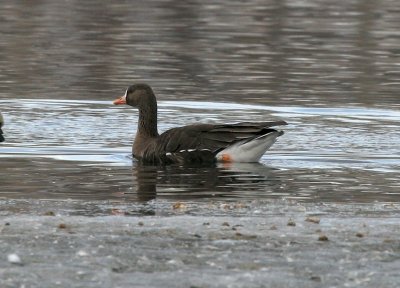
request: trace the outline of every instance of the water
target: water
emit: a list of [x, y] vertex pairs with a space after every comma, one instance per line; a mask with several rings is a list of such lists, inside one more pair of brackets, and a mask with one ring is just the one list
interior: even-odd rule
[[[205, 201], [212, 199], [291, 199], [304, 202], [337, 202], [362, 203], [399, 201], [400, 163], [399, 95], [400, 81], [398, 15], [399, 1], [389, 0], [377, 2], [349, 1], [338, 4], [328, 4], [323, 1], [222, 1], [145, 1], [135, 5], [128, 1], [115, 1], [111, 4], [88, 1], [1, 2], [0, 7], [0, 61], [2, 69], [0, 76], [0, 108], [6, 122], [4, 129], [7, 142], [0, 145], [0, 199], [36, 199], [134, 202], [155, 199]], [[198, 122], [214, 123], [282, 119], [288, 122], [285, 133], [258, 164], [218, 165], [214, 167], [142, 167], [129, 156], [138, 114], [127, 107], [113, 107], [111, 101], [124, 92], [127, 86], [138, 81], [148, 83], [154, 87], [159, 100], [159, 129], [163, 131], [172, 127]]]
[[319, 108], [249, 105], [192, 101], [160, 101], [159, 106], [160, 131], [176, 126], [198, 121], [223, 123], [236, 121], [272, 119], [285, 119], [291, 124], [283, 129], [287, 132], [257, 164], [220, 164], [215, 167], [143, 166], [137, 164], [130, 155], [131, 143], [137, 124], [137, 111], [128, 107], [115, 107], [109, 101], [59, 100], [38, 99], [1, 100], [8, 123], [7, 142], [2, 145], [2, 197], [13, 198], [106, 200], [149, 200], [157, 198], [178, 199], [238, 199], [287, 198], [302, 201], [368, 202], [373, 201], [395, 201], [399, 195], [399, 171], [400, 156], [396, 149], [400, 133], [392, 130], [400, 119], [400, 112], [393, 110], [354, 108]]

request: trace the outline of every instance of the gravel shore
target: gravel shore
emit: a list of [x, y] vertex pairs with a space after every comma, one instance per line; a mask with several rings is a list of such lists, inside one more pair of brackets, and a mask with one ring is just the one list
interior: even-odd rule
[[[5, 209], [1, 212], [0, 225], [0, 287], [265, 287], [400, 287], [400, 205], [384, 204], [341, 205], [305, 204], [283, 201], [219, 202], [201, 203], [160, 201], [144, 204], [87, 203], [48, 201], [0, 201]], [[83, 207], [95, 212], [91, 216], [85, 215]]]

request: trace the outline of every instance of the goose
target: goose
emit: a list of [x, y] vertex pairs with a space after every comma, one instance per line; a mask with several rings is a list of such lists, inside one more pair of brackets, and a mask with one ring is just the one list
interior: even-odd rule
[[139, 83], [129, 87], [123, 96], [113, 100], [113, 105], [121, 105], [125, 104], [139, 109], [139, 117], [137, 130], [132, 149], [132, 154], [139, 162], [148, 164], [197, 163], [236, 162], [258, 162], [263, 155], [275, 142], [278, 137], [283, 135], [283, 131], [277, 130], [270, 127], [288, 124], [284, 121], [252, 122], [243, 122], [232, 124], [209, 124], [199, 123], [170, 129], [159, 135], [157, 127], [157, 100], [151, 87], [147, 84]]

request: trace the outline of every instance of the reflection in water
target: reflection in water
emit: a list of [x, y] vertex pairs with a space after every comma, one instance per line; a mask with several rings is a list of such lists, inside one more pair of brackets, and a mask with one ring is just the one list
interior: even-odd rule
[[150, 166], [137, 163], [133, 168], [133, 173], [137, 196], [140, 201], [149, 201], [157, 197], [175, 199], [223, 198], [230, 200], [241, 198], [254, 199], [269, 197], [273, 197], [274, 191], [279, 189], [280, 185], [280, 180], [274, 174], [274, 169], [265, 166], [259, 163], [240, 163], [228, 165], [196, 166], [178, 166], [174, 165], [166, 166]]
[[149, 201], [156, 198], [157, 194], [157, 186], [158, 174], [157, 167], [151, 166], [142, 165], [138, 163], [134, 168], [132, 174], [134, 178], [133, 180], [136, 184], [136, 190], [135, 192], [139, 201]]
[[0, 77], [1, 97], [75, 99], [108, 99], [135, 81], [147, 82], [154, 87], [162, 99], [217, 100], [284, 105], [336, 105], [399, 106], [398, 93], [400, 81], [398, 62], [398, 12], [400, 4], [395, 0], [369, 1], [351, 0], [334, 3], [319, 0], [313, 1], [296, 0], [292, 1], [263, 0], [239, 1], [205, 1], [153, 0], [134, 5], [130, 1], [120, 0], [104, 3], [94, 0], [81, 1], [35, 1], [29, 4], [17, 1], [0, 1], [0, 40], [2, 73]]

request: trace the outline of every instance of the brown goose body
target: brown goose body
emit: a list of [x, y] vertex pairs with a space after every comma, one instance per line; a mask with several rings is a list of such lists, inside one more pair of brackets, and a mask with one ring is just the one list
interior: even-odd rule
[[[126, 104], [139, 108], [139, 117], [137, 133], [133, 144], [132, 155], [141, 162], [154, 164], [165, 163], [208, 163], [218, 161], [256, 162], [283, 132], [270, 127], [287, 124], [283, 121], [263, 122], [244, 122], [233, 124], [196, 124], [173, 128], [159, 135], [157, 128], [157, 104], [155, 96], [150, 86], [143, 84], [137, 84], [129, 87], [126, 92], [125, 95], [114, 101], [114, 104]], [[252, 154], [246, 155], [252, 148], [255, 152]]]

